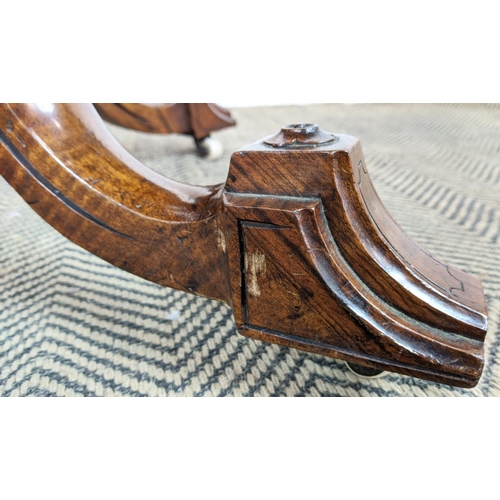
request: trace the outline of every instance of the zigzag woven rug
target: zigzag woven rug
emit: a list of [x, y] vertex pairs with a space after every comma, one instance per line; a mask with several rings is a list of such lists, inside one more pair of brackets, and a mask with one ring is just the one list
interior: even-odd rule
[[343, 362], [241, 337], [236, 331], [230, 309], [223, 304], [155, 285], [116, 268], [72, 244], [36, 215], [1, 177], [0, 188], [0, 394], [4, 396], [494, 396], [500, 395], [500, 105], [312, 105], [232, 110], [238, 126], [214, 134], [224, 145], [226, 152], [221, 160], [212, 163], [197, 156], [191, 139], [183, 136], [153, 136], [109, 126], [121, 142], [143, 162], [172, 178], [195, 184], [208, 184], [225, 180], [231, 152], [278, 130], [287, 123], [314, 122], [326, 130], [360, 137], [371, 178], [390, 213], [411, 237], [440, 258], [481, 278], [486, 293], [489, 315], [489, 328], [485, 347], [486, 369], [477, 387], [468, 391], [389, 373], [378, 379], [364, 379], [350, 372]]

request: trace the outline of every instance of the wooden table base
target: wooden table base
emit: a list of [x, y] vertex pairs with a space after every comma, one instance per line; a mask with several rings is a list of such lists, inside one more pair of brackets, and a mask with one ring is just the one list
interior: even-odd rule
[[233, 154], [226, 183], [207, 187], [191, 186], [170, 180], [146, 167], [126, 151], [111, 134], [92, 105], [50, 104], [5, 104], [0, 106], [0, 172], [42, 218], [72, 241], [118, 267], [156, 283], [225, 302], [232, 306], [238, 331], [243, 335], [341, 359], [378, 370], [386, 370], [462, 387], [476, 386], [484, 365], [483, 345], [487, 327], [486, 305], [480, 281], [428, 254], [405, 235], [386, 211], [372, 185], [358, 139], [347, 135], [326, 133], [313, 124], [294, 124]]

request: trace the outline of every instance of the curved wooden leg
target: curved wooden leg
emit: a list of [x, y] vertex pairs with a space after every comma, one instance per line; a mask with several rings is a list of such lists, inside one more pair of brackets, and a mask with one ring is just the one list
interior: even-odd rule
[[481, 375], [484, 362], [483, 345], [487, 327], [486, 305], [480, 281], [427, 253], [404, 234], [384, 208], [371, 183], [358, 139], [350, 136], [323, 132], [313, 124], [296, 124], [283, 128], [281, 132], [235, 152], [232, 157], [227, 183], [209, 187], [188, 186], [160, 176], [137, 161], [113, 138], [91, 105], [18, 105], [0, 105], [0, 172], [43, 218], [73, 241], [119, 267], [163, 285], [225, 301], [233, 307], [238, 332], [254, 338], [314, 352], [380, 370], [386, 370], [463, 387], [474, 387]]
[[209, 187], [190, 186], [166, 178], [145, 166], [128, 153], [114, 137], [91, 105], [56, 104], [52, 105], [5, 104], [0, 106], [0, 172], [36, 212], [70, 240], [120, 268], [162, 285], [230, 302], [226, 254], [223, 243], [224, 225], [222, 198], [223, 184]]
[[103, 119], [109, 122], [122, 127], [144, 132], [152, 133], [165, 134], [177, 133], [184, 134], [192, 134], [192, 127], [190, 122], [189, 109], [188, 104], [167, 104], [115, 103], [94, 103], [95, 108]]
[[217, 159], [223, 154], [222, 145], [215, 140], [209, 140], [210, 134], [214, 131], [235, 125], [236, 122], [232, 118], [229, 111], [213, 103], [165, 104], [95, 103], [94, 105], [102, 118], [111, 123], [124, 127], [144, 132], [164, 134], [176, 133], [192, 135], [201, 154], [210, 159]]

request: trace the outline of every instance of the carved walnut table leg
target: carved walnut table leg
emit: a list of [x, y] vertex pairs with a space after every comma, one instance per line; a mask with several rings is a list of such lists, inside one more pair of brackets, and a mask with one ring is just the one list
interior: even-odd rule
[[222, 154], [222, 145], [210, 136], [213, 131], [235, 125], [229, 111], [213, 103], [142, 104], [114, 103], [93, 103], [102, 118], [109, 122], [123, 127], [145, 132], [163, 134], [175, 133], [192, 135], [198, 148], [202, 155], [211, 159], [219, 158]]
[[220, 300], [232, 306], [238, 330], [243, 335], [328, 356], [380, 370], [386, 370], [458, 386], [473, 387], [480, 378], [484, 362], [483, 345], [488, 323], [484, 296], [478, 280], [428, 254], [403, 233], [384, 208], [371, 183], [358, 139], [347, 135], [326, 133], [310, 123], [284, 127], [281, 132], [237, 151], [232, 156], [227, 183], [209, 187], [190, 186], [164, 178], [137, 161], [114, 138], [91, 105], [45, 105], [9, 104], [0, 106], [0, 173], [46, 221], [74, 242], [120, 268], [162, 285]]

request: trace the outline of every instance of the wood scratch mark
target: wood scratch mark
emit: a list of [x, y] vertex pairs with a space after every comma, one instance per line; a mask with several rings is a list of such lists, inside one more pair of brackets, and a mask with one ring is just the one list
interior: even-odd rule
[[255, 297], [260, 297], [261, 293], [258, 281], [258, 277], [264, 277], [266, 273], [266, 266], [265, 255], [258, 250], [254, 252], [250, 252], [245, 255], [245, 272], [247, 276], [246, 283], [247, 281], [247, 289], [249, 294]]
[[217, 245], [220, 250], [224, 253], [225, 253], [227, 248], [226, 241], [224, 233], [219, 229], [221, 228], [217, 228]]

